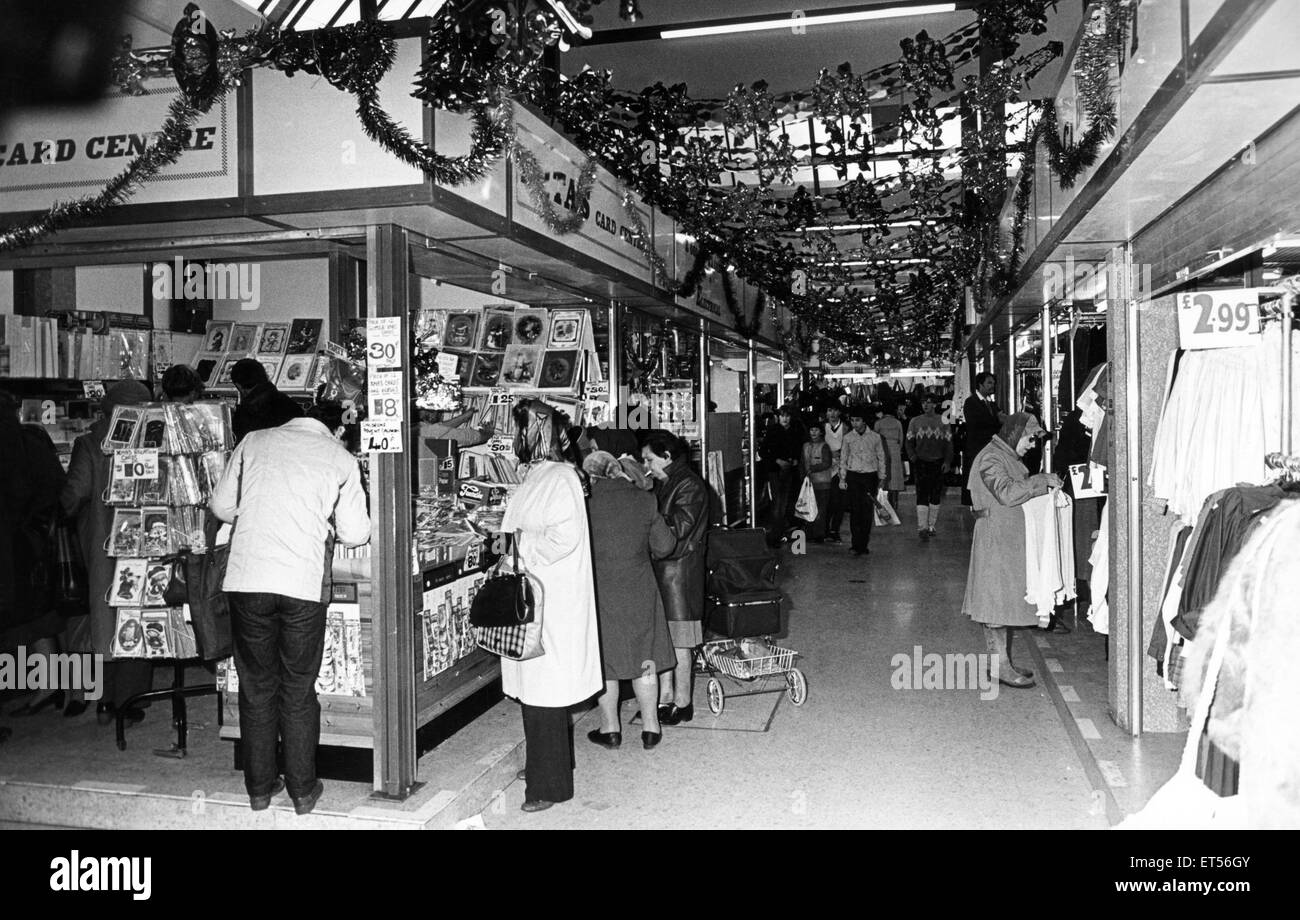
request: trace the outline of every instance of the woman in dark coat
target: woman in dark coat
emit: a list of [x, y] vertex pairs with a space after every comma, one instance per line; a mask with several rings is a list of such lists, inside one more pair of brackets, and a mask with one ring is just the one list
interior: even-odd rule
[[1031, 670], [1018, 668], [1011, 662], [1011, 628], [1038, 626], [1036, 609], [1024, 599], [1027, 593], [1025, 525], [1021, 504], [1060, 486], [1061, 480], [1053, 474], [1029, 475], [1021, 459], [1043, 432], [1034, 418], [1024, 412], [1010, 416], [997, 434], [974, 458], [968, 481], [975, 521], [967, 585], [962, 612], [984, 627], [987, 650], [1000, 661], [998, 680], [1009, 687], [1025, 688], [1034, 686]]
[[618, 709], [620, 680], [631, 680], [643, 719], [642, 746], [651, 750], [662, 738], [656, 709], [657, 673], [673, 668], [675, 656], [650, 557], [670, 554], [677, 541], [663, 520], [653, 495], [638, 488], [618, 460], [610, 453], [595, 450], [584, 461], [584, 469], [591, 478], [591, 495], [588, 506], [595, 573], [595, 586], [605, 685], [605, 691], [598, 699], [602, 723], [600, 729], [588, 732], [589, 741], [610, 748], [618, 747], [622, 740]]
[[[75, 519], [78, 540], [86, 567], [90, 612], [88, 616], [70, 619], [65, 640], [65, 649], [70, 652], [102, 654], [106, 657], [103, 694], [97, 707], [102, 725], [111, 722], [116, 708], [132, 696], [150, 690], [153, 663], [146, 660], [111, 661], [112, 641], [116, 625], [116, 611], [105, 598], [113, 578], [115, 561], [104, 549], [112, 526], [113, 510], [103, 500], [111, 471], [111, 457], [103, 453], [101, 444], [108, 431], [114, 407], [149, 402], [153, 396], [145, 384], [132, 380], [124, 380], [109, 386], [101, 404], [102, 418], [95, 422], [87, 433], [75, 441], [61, 502], [65, 514]], [[132, 708], [127, 717], [133, 723], [143, 718], [143, 712]]]
[[[0, 651], [10, 651], [22, 645], [32, 654], [51, 654], [57, 650], [53, 640], [63, 624], [54, 607], [54, 572], [51, 528], [58, 511], [58, 498], [64, 475], [53, 443], [42, 427], [19, 424], [17, 399], [0, 392], [0, 503]], [[12, 714], [32, 714], [44, 708], [60, 696], [52, 689], [34, 696]]]
[[655, 432], [648, 437], [642, 447], [642, 455], [650, 475], [656, 480], [655, 491], [660, 512], [676, 540], [674, 550], [654, 565], [676, 655], [676, 665], [660, 683], [659, 719], [662, 724], [673, 725], [693, 719], [693, 675], [694, 651], [703, 641], [702, 623], [705, 603], [705, 537], [709, 524], [709, 490], [703, 479], [690, 467], [688, 448], [682, 440], [666, 432]]

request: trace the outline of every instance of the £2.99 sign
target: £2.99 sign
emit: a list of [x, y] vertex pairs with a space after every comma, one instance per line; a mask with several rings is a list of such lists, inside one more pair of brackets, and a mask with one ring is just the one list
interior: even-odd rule
[[1180, 347], [1184, 349], [1202, 349], [1243, 346], [1251, 344], [1251, 337], [1260, 333], [1259, 289], [1233, 289], [1182, 293], [1177, 296]]

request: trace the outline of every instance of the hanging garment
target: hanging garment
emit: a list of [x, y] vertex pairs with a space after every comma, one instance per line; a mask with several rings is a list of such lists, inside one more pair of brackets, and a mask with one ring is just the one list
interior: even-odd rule
[[1109, 585], [1109, 504], [1102, 508], [1098, 535], [1089, 558], [1091, 573], [1089, 584], [1091, 601], [1087, 616], [1094, 630], [1101, 635], [1109, 635], [1109, 611], [1107, 594]]
[[1076, 597], [1073, 549], [1073, 526], [1071, 500], [1062, 491], [1054, 489], [1046, 495], [1031, 499], [1023, 504], [1025, 531], [1026, 601], [1035, 607], [1040, 625], [1047, 626], [1055, 607]]
[[[1208, 494], [1241, 482], [1262, 482], [1266, 477], [1264, 458], [1270, 444], [1280, 442], [1280, 329], [1271, 326], [1250, 346], [1185, 352], [1179, 360], [1158, 425], [1148, 483], [1157, 498], [1167, 501], [1169, 510], [1190, 524]], [[1296, 375], [1296, 393], [1300, 394], [1300, 375]]]
[[1211, 741], [1240, 764], [1239, 795], [1245, 803], [1250, 827], [1300, 828], [1300, 719], [1296, 719], [1294, 665], [1300, 654], [1300, 618], [1296, 614], [1296, 598], [1300, 596], [1300, 567], [1295, 562], [1295, 552], [1300, 543], [1300, 500], [1288, 499], [1266, 515], [1229, 567], [1214, 598], [1203, 612], [1200, 629], [1188, 648], [1184, 702], [1193, 706], [1217, 638], [1226, 628], [1230, 631], [1207, 729]]

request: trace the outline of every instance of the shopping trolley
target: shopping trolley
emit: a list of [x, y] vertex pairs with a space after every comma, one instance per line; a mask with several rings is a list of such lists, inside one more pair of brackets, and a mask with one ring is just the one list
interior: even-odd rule
[[696, 670], [708, 675], [707, 698], [710, 711], [717, 716], [723, 711], [728, 693], [723, 680], [748, 689], [732, 689], [729, 694], [734, 697], [786, 691], [793, 705], [802, 705], [807, 697], [807, 681], [794, 662], [799, 652], [773, 644], [769, 637], [780, 630], [780, 614], [783, 595], [775, 583], [780, 562], [768, 547], [763, 529], [709, 531], [706, 544], [707, 586], [705, 627], [712, 638], [704, 643], [696, 658]]

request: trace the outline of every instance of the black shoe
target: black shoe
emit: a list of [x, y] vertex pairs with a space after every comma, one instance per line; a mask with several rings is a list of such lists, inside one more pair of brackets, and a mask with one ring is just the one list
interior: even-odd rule
[[323, 783], [318, 779], [315, 786], [309, 794], [301, 798], [293, 798], [294, 807], [296, 815], [305, 815], [312, 812], [324, 790]]
[[82, 715], [89, 707], [89, 703], [84, 700], [80, 700], [67, 703], [63, 710], [64, 717], [72, 718]]
[[607, 733], [597, 730], [593, 730], [587, 733], [588, 741], [611, 750], [618, 749], [621, 745], [622, 736], [620, 732], [611, 732]]
[[64, 691], [57, 691], [34, 703], [26, 703], [12, 710], [10, 715], [19, 717], [34, 715], [49, 707], [62, 708], [65, 700]]
[[528, 813], [532, 813], [542, 811], [550, 808], [556, 803], [540, 799], [538, 800], [526, 800], [521, 806], [521, 810]]
[[643, 731], [641, 734], [644, 749], [650, 750], [657, 746], [662, 739], [662, 732], [655, 732]]
[[282, 777], [277, 777], [272, 789], [267, 795], [250, 796], [250, 808], [254, 811], [259, 811], [268, 809], [273, 798], [284, 790], [285, 784]]
[[675, 704], [660, 709], [660, 721], [662, 725], [670, 725], [674, 726], [684, 722], [692, 722], [694, 711], [693, 702], [683, 707], [679, 707]]

